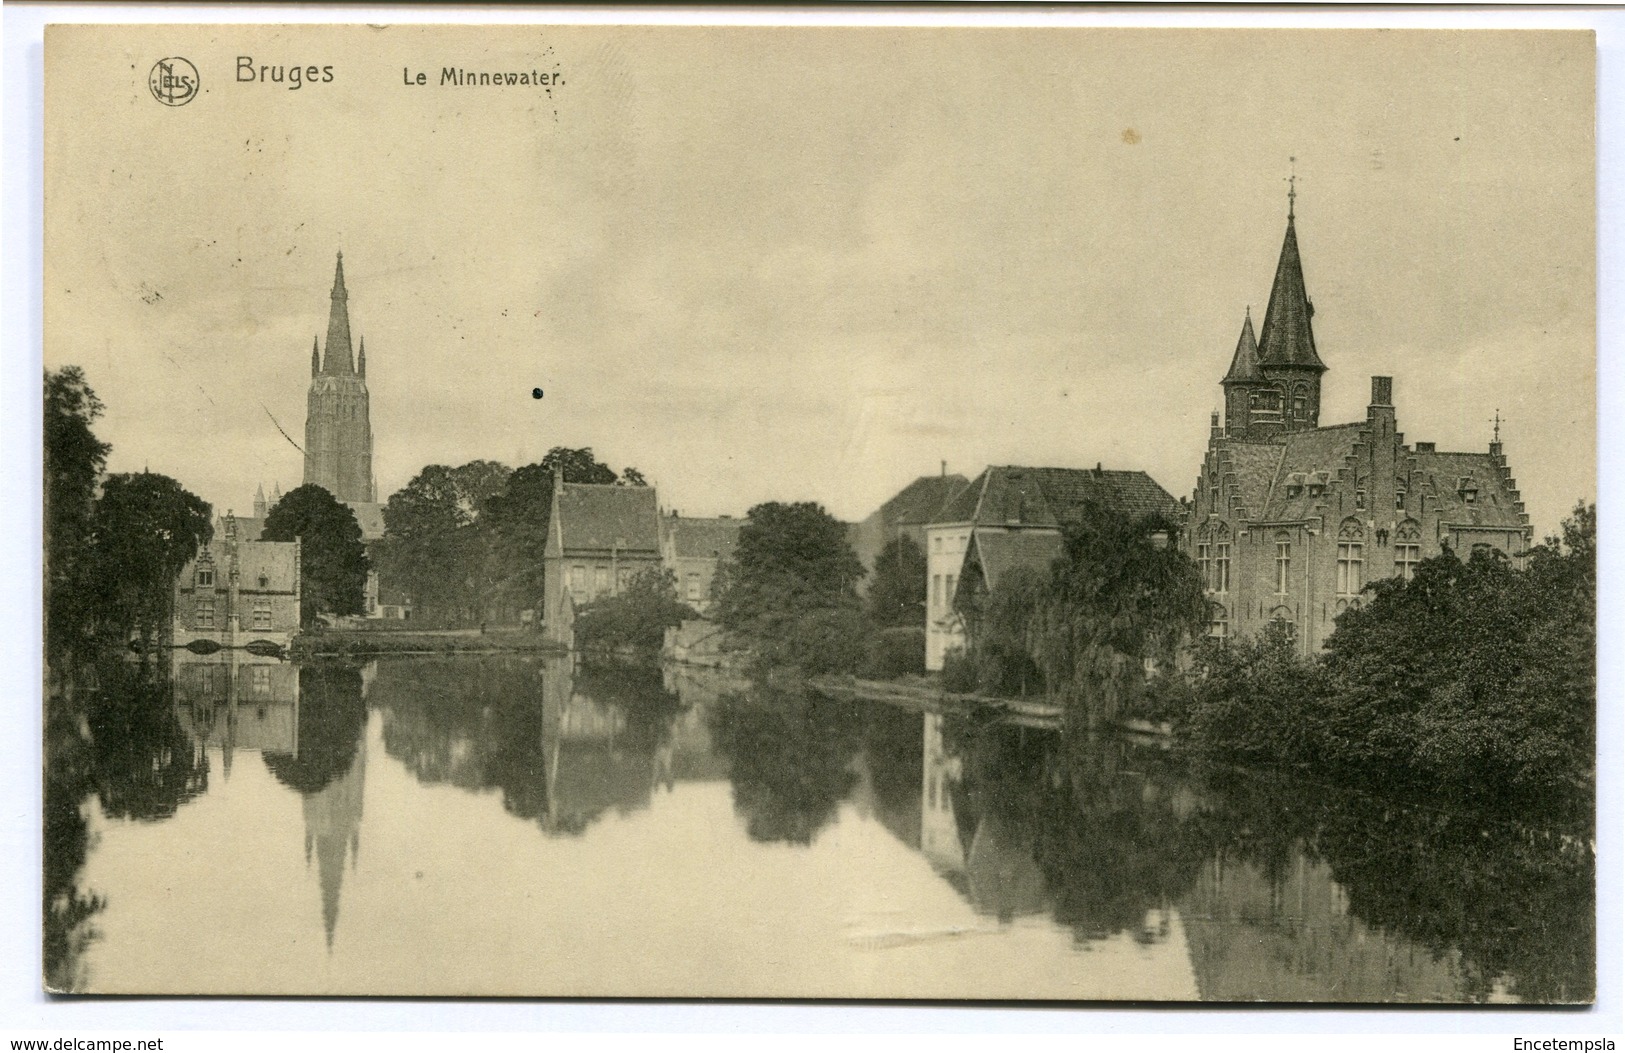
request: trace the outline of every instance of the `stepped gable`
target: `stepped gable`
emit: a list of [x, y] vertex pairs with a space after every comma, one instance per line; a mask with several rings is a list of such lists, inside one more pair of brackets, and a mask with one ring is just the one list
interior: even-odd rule
[[[1426, 497], [1430, 510], [1436, 509], [1441, 520], [1456, 525], [1494, 527], [1522, 527], [1529, 523], [1520, 494], [1503, 457], [1495, 453], [1476, 453], [1420, 451], [1412, 455], [1412, 485], [1417, 486]], [[1461, 488], [1466, 479], [1476, 486], [1476, 498], [1469, 502]]]
[[563, 545], [576, 552], [587, 550], [659, 553], [659, 518], [656, 490], [652, 487], [562, 483], [557, 497]]
[[[1297, 521], [1318, 516], [1326, 497], [1312, 493], [1310, 484], [1319, 472], [1320, 481], [1328, 487], [1337, 480], [1365, 433], [1365, 421], [1286, 433], [1273, 442], [1282, 450], [1274, 473], [1268, 478], [1269, 486], [1267, 499], [1253, 518], [1271, 521]], [[1305, 484], [1299, 492], [1292, 493], [1288, 485], [1297, 475], [1302, 475]]]

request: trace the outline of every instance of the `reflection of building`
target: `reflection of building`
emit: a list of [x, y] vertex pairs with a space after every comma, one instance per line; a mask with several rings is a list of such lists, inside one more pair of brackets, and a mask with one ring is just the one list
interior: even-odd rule
[[[1175, 518], [1179, 504], [1143, 471], [1131, 471], [990, 466], [975, 480], [958, 492], [925, 529], [928, 585], [926, 668], [940, 671], [949, 650], [966, 646], [965, 626], [956, 608], [956, 594], [974, 601], [979, 594], [999, 586], [1002, 576], [1017, 567], [1046, 575], [1053, 560], [1061, 553], [1063, 528], [1079, 523], [1090, 506], [1133, 520], [1155, 514]], [[971, 596], [958, 586], [965, 581]]]
[[1271, 880], [1258, 866], [1227, 861], [1222, 854], [1204, 864], [1193, 889], [1179, 904], [1201, 999], [1211, 1001], [1265, 1000], [1283, 1002], [1458, 1001], [1463, 986], [1456, 953], [1439, 955], [1368, 926], [1349, 913], [1348, 897], [1324, 864], [1306, 861], [1301, 849], [1293, 852], [1286, 873]]
[[621, 593], [640, 572], [661, 566], [660, 521], [656, 491], [650, 487], [566, 483], [556, 472], [545, 558], [544, 628], [550, 639], [570, 646], [574, 641], [573, 614], [582, 604]]
[[1209, 635], [1219, 638], [1250, 633], [1272, 622], [1281, 622], [1307, 652], [1319, 648], [1342, 610], [1359, 606], [1366, 583], [1395, 576], [1409, 578], [1417, 563], [1449, 546], [1464, 557], [1481, 546], [1519, 556], [1527, 547], [1531, 528], [1497, 434], [1485, 453], [1439, 453], [1432, 443], [1407, 444], [1398, 430], [1390, 377], [1374, 377], [1365, 420], [1327, 427], [1319, 424], [1321, 378], [1326, 369], [1316, 348], [1291, 210], [1286, 233], [1259, 340], [1248, 316], [1224, 381], [1225, 425], [1215, 412], [1183, 542], [1207, 581], [1210, 600]]
[[742, 522], [731, 517], [711, 518], [680, 517], [675, 510], [661, 518], [661, 553], [665, 566], [675, 574], [679, 598], [703, 615], [709, 610], [712, 583], [719, 563], [732, 557]]
[[366, 759], [366, 740], [363, 734], [357, 745], [354, 759], [345, 772], [318, 790], [302, 797], [302, 809], [305, 828], [305, 854], [308, 867], [314, 851], [321, 891], [323, 923], [327, 947], [331, 949], [335, 936], [344, 871], [347, 860], [353, 869], [357, 862], [360, 848], [359, 836], [363, 807]]
[[181, 646], [205, 639], [230, 648], [261, 639], [285, 646], [299, 629], [300, 585], [300, 542], [241, 541], [236, 519], [228, 511], [221, 531], [188, 562], [177, 579], [172, 630], [174, 645]]
[[597, 700], [578, 690], [568, 659], [550, 664], [543, 680], [543, 737], [547, 778], [548, 813], [543, 825], [550, 830], [578, 834], [602, 813], [612, 810], [625, 814], [648, 806], [656, 782], [664, 779], [654, 745], [647, 737], [632, 734], [626, 709], [610, 700]]
[[947, 753], [942, 735], [943, 717], [939, 714], [925, 713], [923, 719], [922, 779], [920, 849], [938, 870], [946, 875], [963, 875], [965, 867], [965, 849], [950, 791], [961, 779], [962, 765], [960, 759]]
[[201, 657], [179, 649], [172, 652], [172, 680], [177, 719], [199, 747], [216, 746], [222, 750], [222, 770], [229, 779], [235, 749], [298, 753], [299, 668], [289, 663], [232, 649]]

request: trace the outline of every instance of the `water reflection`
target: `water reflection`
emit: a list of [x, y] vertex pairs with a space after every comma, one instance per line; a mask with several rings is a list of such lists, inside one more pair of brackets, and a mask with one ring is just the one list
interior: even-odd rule
[[[1281, 779], [1200, 767], [1169, 748], [897, 710], [690, 670], [585, 666], [514, 656], [393, 659], [364, 666], [183, 655], [165, 670], [115, 663], [47, 712], [46, 970], [54, 987], [141, 990], [194, 962], [194, 990], [230, 982], [223, 965], [264, 944], [296, 948], [242, 982], [282, 991], [753, 994], [1345, 1001], [1586, 1000], [1594, 976], [1593, 858], [1587, 841]], [[707, 987], [663, 988], [693, 973], [698, 946], [728, 965]], [[187, 921], [172, 912], [208, 901], [233, 913], [230, 925]], [[183, 828], [210, 852], [156, 835]], [[161, 883], [141, 860], [168, 859]], [[278, 905], [241, 911], [237, 899]]]

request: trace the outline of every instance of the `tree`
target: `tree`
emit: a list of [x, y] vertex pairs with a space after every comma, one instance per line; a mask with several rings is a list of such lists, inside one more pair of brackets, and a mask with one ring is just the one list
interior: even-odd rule
[[589, 603], [576, 617], [575, 628], [578, 644], [585, 648], [632, 648], [643, 651], [657, 651], [663, 646], [665, 630], [697, 616], [696, 612], [678, 599], [676, 574], [669, 569], [651, 568], [636, 575], [621, 594]]
[[94, 525], [96, 485], [111, 447], [97, 439], [90, 427], [103, 411], [103, 405], [88, 385], [79, 366], [45, 373], [44, 439], [45, 637], [47, 660], [71, 666], [73, 657], [87, 642], [92, 619], [89, 573]]
[[846, 527], [813, 502], [787, 504], [772, 502], [752, 507], [740, 531], [738, 543], [717, 597], [716, 619], [725, 628], [742, 636], [762, 661], [796, 667], [808, 674], [856, 669], [864, 660], [869, 627], [854, 587], [865, 571], [847, 540]]
[[1171, 665], [1178, 647], [1206, 621], [1206, 597], [1193, 563], [1171, 542], [1177, 527], [1161, 516], [1130, 519], [1096, 504], [1084, 509], [1080, 522], [1066, 531], [1063, 553], [1054, 565], [1051, 582], [1038, 606], [1035, 622], [1035, 657], [1052, 689], [1060, 689], [1066, 696], [1071, 716], [1084, 718], [1090, 726], [1116, 718], [1145, 691], [1147, 665]]
[[647, 487], [649, 484], [641, 472], [633, 467], [626, 467], [622, 471], [618, 485], [628, 486]]
[[361, 530], [351, 509], [333, 497], [331, 493], [317, 484], [306, 484], [288, 492], [268, 514], [261, 540], [289, 542], [298, 539], [301, 543], [301, 623], [307, 627], [316, 623], [319, 612], [342, 616], [363, 614], [369, 561], [361, 541]]
[[94, 574], [102, 624], [124, 639], [138, 631], [147, 643], [170, 621], [176, 578], [189, 560], [212, 538], [211, 506], [167, 476], [144, 472], [137, 474], [115, 474], [106, 479], [96, 508], [93, 542], [95, 550]]
[[476, 603], [476, 585], [486, 564], [487, 547], [472, 527], [481, 511], [501, 492], [511, 475], [503, 466], [479, 460], [458, 468], [429, 464], [389, 499], [384, 510], [386, 533], [380, 552], [382, 574], [407, 587], [423, 617], [461, 622]]
[[876, 558], [873, 580], [869, 590], [869, 605], [871, 617], [878, 626], [923, 626], [925, 622], [925, 607], [927, 584], [927, 560], [924, 552], [911, 537], [900, 533]]

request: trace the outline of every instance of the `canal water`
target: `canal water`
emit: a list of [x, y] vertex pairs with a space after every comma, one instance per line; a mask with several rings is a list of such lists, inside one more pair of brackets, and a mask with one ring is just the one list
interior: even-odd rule
[[751, 997], [1376, 1002], [1586, 1001], [1593, 995], [1593, 855], [1587, 838], [1229, 770], [1201, 768], [1156, 742], [1067, 740], [1060, 733], [846, 702], [685, 669], [575, 668], [570, 661], [510, 656], [398, 657], [351, 665], [185, 655], [165, 676], [143, 680], [122, 664], [90, 676], [48, 734], [46, 967], [53, 986], [87, 992]]

